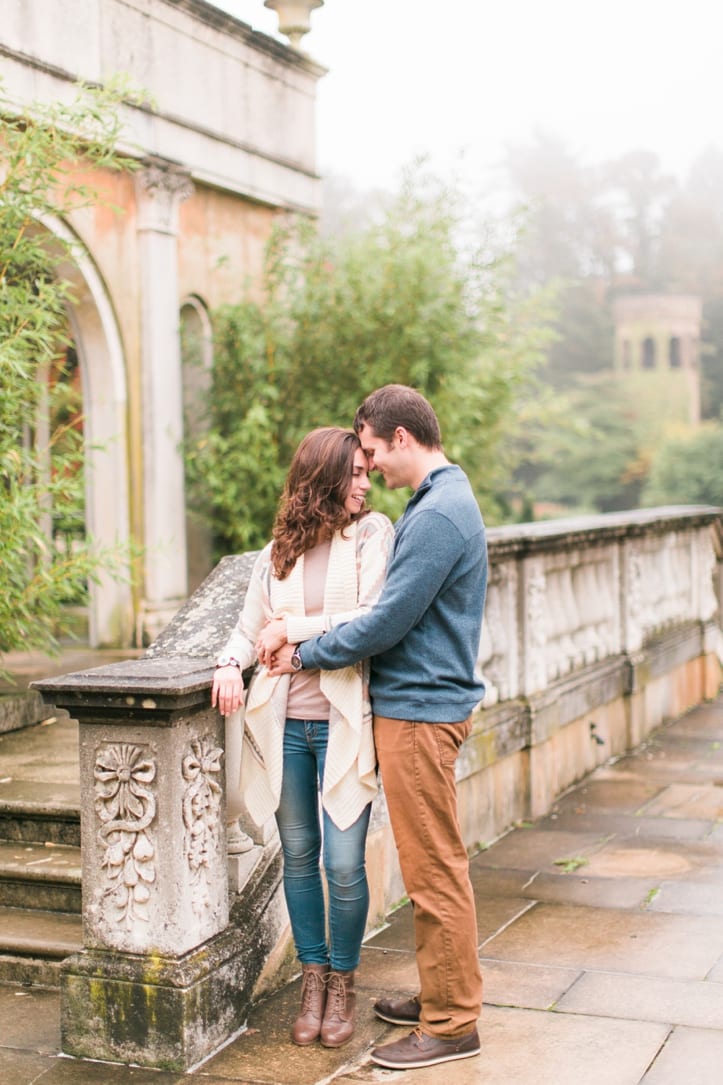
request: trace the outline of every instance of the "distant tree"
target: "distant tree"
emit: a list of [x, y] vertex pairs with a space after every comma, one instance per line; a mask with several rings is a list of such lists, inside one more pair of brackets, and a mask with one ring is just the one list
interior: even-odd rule
[[539, 435], [533, 461], [537, 477], [530, 487], [536, 502], [560, 505], [573, 512], [606, 512], [636, 507], [639, 502], [641, 489], [649, 467], [647, 456], [642, 452], [635, 409], [628, 401], [618, 381], [610, 374], [598, 374], [579, 381], [568, 389], [563, 402], [558, 404], [555, 426], [546, 429]]
[[665, 209], [661, 224], [659, 261], [661, 279], [668, 290], [699, 295], [705, 299], [723, 296], [723, 152], [711, 149], [700, 155], [693, 164], [686, 182], [673, 193]]
[[118, 105], [125, 91], [120, 87], [101, 92], [81, 89], [71, 105], [35, 106], [19, 117], [0, 91], [0, 412], [0, 655], [14, 649], [53, 649], [64, 628], [64, 604], [103, 570], [120, 576], [120, 554], [96, 549], [91, 538], [77, 539], [72, 549], [60, 551], [53, 546], [52, 523], [77, 526], [83, 503], [83, 436], [77, 424], [78, 403], [67, 368], [67, 308], [71, 301], [70, 288], [58, 271], [64, 259], [72, 258], [72, 243], [52, 238], [40, 224], [98, 200], [96, 194], [82, 180], [91, 168], [117, 169], [129, 166], [115, 152], [120, 129]]
[[614, 212], [618, 226], [618, 238], [619, 254], [617, 264], [639, 287], [650, 290], [663, 288], [660, 261], [660, 242], [663, 221], [669, 201], [676, 191], [676, 184], [673, 178], [661, 172], [660, 160], [656, 154], [646, 151], [632, 151], [609, 163], [602, 171], [602, 187], [607, 200], [612, 200]]
[[664, 444], [655, 457], [643, 494], [643, 503], [647, 506], [674, 504], [698, 504], [723, 507], [723, 423], [708, 423], [689, 435], [670, 440]]
[[[439, 414], [447, 453], [468, 471], [485, 514], [491, 521], [502, 515], [498, 498], [509, 474], [505, 438], [517, 424], [517, 405], [541, 356], [547, 316], [537, 299], [519, 300], [513, 295], [507, 262], [472, 244], [473, 229], [455, 195], [432, 178], [408, 179], [376, 220], [343, 235], [324, 239], [309, 223], [293, 222], [276, 232], [268, 248], [262, 304], [248, 299], [215, 313], [215, 367], [205, 436], [187, 448], [188, 478], [209, 496], [207, 512], [221, 552], [254, 548], [268, 538], [282, 481], [297, 442], [308, 429], [323, 424], [350, 425], [357, 405], [371, 389], [389, 382], [409, 383], [429, 397]], [[374, 505], [396, 516], [407, 496], [380, 488], [374, 493]]]

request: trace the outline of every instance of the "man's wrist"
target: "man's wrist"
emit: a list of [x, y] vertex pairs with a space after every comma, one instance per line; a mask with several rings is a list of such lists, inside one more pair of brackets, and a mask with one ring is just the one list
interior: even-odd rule
[[290, 662], [292, 669], [296, 672], [301, 671], [304, 666], [300, 651], [300, 646], [296, 645], [292, 654]]

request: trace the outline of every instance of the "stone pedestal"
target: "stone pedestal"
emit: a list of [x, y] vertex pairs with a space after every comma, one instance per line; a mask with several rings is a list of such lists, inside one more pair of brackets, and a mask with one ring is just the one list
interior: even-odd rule
[[[61, 985], [63, 1051], [78, 1056], [187, 1071], [243, 1027], [252, 984], [262, 964], [229, 921], [223, 719], [210, 705], [210, 661], [176, 657], [128, 661], [37, 683], [44, 696], [67, 709], [80, 722], [80, 752], [84, 951], [63, 963]], [[274, 886], [262, 890], [265, 901]]]

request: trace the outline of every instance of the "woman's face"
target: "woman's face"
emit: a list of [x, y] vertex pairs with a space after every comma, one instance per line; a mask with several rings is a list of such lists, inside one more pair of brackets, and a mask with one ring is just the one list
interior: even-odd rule
[[352, 478], [347, 493], [344, 506], [350, 516], [357, 516], [364, 507], [366, 495], [371, 485], [369, 478], [369, 469], [366, 455], [360, 448], [354, 453]]

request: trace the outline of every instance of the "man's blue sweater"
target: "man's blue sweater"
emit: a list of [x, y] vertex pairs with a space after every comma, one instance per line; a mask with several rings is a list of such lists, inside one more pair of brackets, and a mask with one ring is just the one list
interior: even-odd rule
[[382, 595], [371, 611], [299, 646], [304, 668], [337, 669], [371, 656], [370, 691], [375, 714], [391, 718], [427, 722], [459, 722], [467, 718], [484, 694], [484, 685], [474, 673], [479, 647], [487, 577], [487, 551], [483, 520], [466, 475], [457, 465], [446, 465], [431, 471], [415, 492], [395, 528], [395, 540]]

